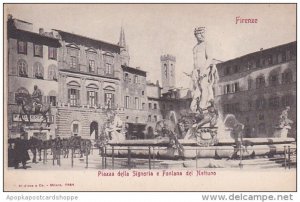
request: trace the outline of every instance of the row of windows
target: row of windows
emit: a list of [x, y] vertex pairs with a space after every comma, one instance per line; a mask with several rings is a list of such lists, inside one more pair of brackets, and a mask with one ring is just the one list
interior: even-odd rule
[[[75, 88], [72, 88], [68, 89], [68, 104], [69, 102], [71, 106], [79, 106], [80, 104], [80, 90], [79, 90]], [[92, 106], [96, 106], [100, 104], [98, 100], [98, 92], [95, 90], [88, 89], [87, 92], [87, 101], [88, 105]], [[114, 108], [115, 104], [114, 103], [115, 99], [114, 98], [114, 93], [110, 92], [105, 92], [104, 95], [104, 102], [103, 104], [109, 108]]]
[[[292, 71], [288, 71], [281, 74], [281, 83], [283, 84], [287, 84], [293, 82], [293, 78]], [[279, 74], [271, 74], [269, 77], [269, 86], [275, 86], [280, 84], [279, 79]], [[263, 75], [256, 78], [256, 88], [259, 88], [266, 87], [266, 83], [265, 78]], [[252, 80], [249, 79], [248, 82], [248, 89], [252, 89], [253, 87]]]
[[[294, 104], [294, 97], [291, 95], [286, 95], [280, 98], [279, 96], [269, 98], [268, 100], [264, 98], [260, 98], [254, 101], [248, 101], [248, 111], [255, 110], [274, 109], [272, 110], [277, 109], [282, 107], [291, 106]], [[231, 113], [235, 114], [236, 113], [240, 113], [241, 111], [240, 107], [240, 103], [236, 103], [225, 104], [223, 107], [224, 113]]]
[[[131, 81], [130, 75], [128, 73], [124, 73], [124, 81], [130, 83]], [[136, 84], [140, 82], [139, 80], [139, 76], [138, 75], [134, 75], [133, 83], [137, 83]]]
[[[134, 100], [133, 105], [134, 103], [134, 109], [139, 109], [146, 110], [146, 103], [141, 103], [141, 109], [140, 106], [140, 102], [138, 97], [135, 97]], [[125, 96], [124, 99], [124, 107], [128, 109], [131, 108], [132, 98], [129, 96]], [[157, 103], [153, 103], [149, 102], [148, 105], [148, 110], [156, 110], [158, 109], [158, 105]], [[172, 104], [171, 103], [168, 107], [169, 110], [174, 110], [174, 108]], [[166, 110], [166, 104], [163, 103], [162, 105], [162, 109], [165, 110]], [[188, 104], [184, 104], [184, 107], [189, 107], [189, 102]]]
[[224, 86], [224, 94], [227, 94], [237, 92], [241, 89], [239, 89], [239, 84], [240, 83], [236, 82], [232, 84], [228, 84]]
[[[124, 107], [128, 109], [129, 107], [130, 109], [131, 97], [129, 96], [125, 96], [124, 101]], [[140, 98], [136, 97], [134, 99], [134, 109], [140, 109], [139, 99]], [[144, 110], [145, 107], [145, 103], [142, 103], [142, 109]]]
[[[33, 71], [32, 77], [35, 78], [40, 79], [44, 79], [44, 69], [43, 65], [39, 62], [35, 62], [33, 66]], [[28, 72], [28, 65], [26, 61], [22, 59], [17, 62], [18, 75], [22, 77], [29, 77]], [[54, 65], [50, 65], [48, 68], [48, 79], [51, 80], [57, 80], [57, 67]]]
[[148, 122], [157, 122], [158, 120], [158, 119], [157, 115], [152, 115], [154, 116], [148, 115]]
[[[43, 45], [35, 44], [33, 44], [34, 49], [34, 55], [35, 57], [39, 57], [43, 58]], [[18, 53], [21, 54], [26, 54], [27, 56], [27, 42], [22, 41], [18, 41]], [[57, 48], [52, 47], [48, 47], [48, 59], [58, 60], [57, 59]]]
[[[12, 103], [17, 103], [17, 98], [20, 97], [26, 96], [30, 96], [30, 94], [28, 90], [26, 88], [22, 87], [15, 92], [10, 92], [9, 95], [9, 102]], [[41, 96], [40, 98], [42, 103], [48, 103], [52, 105], [52, 106], [56, 106], [57, 105], [56, 94], [58, 94], [54, 91], [50, 91], [49, 94], [50, 95], [44, 95], [44, 97], [42, 92], [41, 91]]]
[[151, 109], [149, 110], [153, 109], [156, 110], [154, 109], [158, 109], [157, 103], [153, 103], [153, 106], [152, 103], [148, 103], [148, 109]]
[[[69, 57], [69, 65], [70, 69], [76, 71], [80, 71], [79, 58], [79, 48], [73, 47], [68, 47], [67, 50]], [[114, 57], [112, 54], [108, 54], [108, 53], [103, 55], [104, 62], [105, 72], [106, 75], [113, 76], [114, 72]], [[88, 52], [86, 55], [88, 63], [88, 72], [93, 73], [100, 73], [98, 72], [97, 72], [97, 68], [95, 59], [97, 54], [97, 52], [93, 52], [89, 51]]]
[[[224, 94], [234, 93], [240, 91], [239, 84], [239, 82], [236, 82], [232, 84], [226, 84], [224, 87]], [[281, 83], [283, 84], [287, 84], [293, 82], [293, 78], [292, 71], [289, 70], [281, 74]], [[257, 89], [261, 88], [266, 87], [266, 85], [265, 76], [261, 75], [255, 79], [255, 88]], [[279, 79], [279, 74], [274, 74], [274, 73], [269, 76], [269, 86], [275, 86], [280, 84]], [[252, 79], [248, 79], [248, 90], [254, 89], [254, 84]]]
[[[248, 71], [249, 70], [253, 68], [261, 68], [285, 62], [290, 60], [296, 55], [295, 51], [291, 49], [292, 50], [283, 51], [280, 53], [274, 54], [270, 54], [262, 58], [258, 58], [254, 61], [255, 60], [251, 60], [249, 61], [244, 63], [244, 67], [245, 65]], [[234, 74], [242, 71], [242, 66], [238, 65], [233, 65], [235, 66], [226, 66], [224, 69], [224, 76]]]
[[[80, 96], [80, 91], [78, 88], [74, 88], [70, 86], [68, 86], [68, 104], [69, 102], [71, 106], [79, 106], [81, 101]], [[98, 100], [98, 93], [96, 89], [87, 87], [87, 101], [88, 105], [92, 106], [96, 106], [100, 104]], [[103, 105], [107, 106], [110, 108], [114, 108], [114, 92], [110, 90], [105, 90], [104, 88], [104, 101]], [[42, 96], [42, 102], [45, 103], [52, 103], [53, 106], [56, 106], [56, 96], [52, 96], [57, 93], [51, 91], [51, 95], [47, 96]], [[23, 87], [19, 89], [14, 93], [15, 99], [20, 96], [26, 95], [30, 95], [29, 91], [25, 88], [24, 89]], [[16, 99], [15, 102], [16, 104]]]
[[[43, 96], [41, 97], [42, 99], [42, 103], [52, 104], [50, 105], [52, 106], [57, 106], [57, 101], [56, 96]], [[23, 95], [20, 95], [24, 93], [16, 92], [14, 93], [12, 93], [14, 94], [10, 96], [14, 96], [14, 103], [17, 103], [17, 97], [19, 97]]]
[[[138, 123], [139, 121], [139, 117], [135, 117], [135, 123]], [[129, 116], [126, 116], [126, 117], [127, 122], [130, 118]]]
[[[263, 98], [257, 99], [255, 102], [255, 109], [259, 110], [267, 108], [272, 109], [276, 109], [280, 107], [291, 106], [294, 104], [294, 97], [291, 95], [286, 95], [280, 98], [279, 96], [269, 98], [267, 104], [267, 99]], [[254, 106], [253, 105], [251, 101], [249, 101], [248, 104], [248, 110], [252, 110]]]

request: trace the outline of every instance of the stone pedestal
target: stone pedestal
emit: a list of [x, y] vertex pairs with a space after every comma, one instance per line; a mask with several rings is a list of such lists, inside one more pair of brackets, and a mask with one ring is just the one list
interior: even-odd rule
[[273, 136], [273, 137], [280, 138], [287, 138], [289, 128], [290, 130], [291, 128], [290, 126], [286, 126], [282, 128], [277, 127], [279, 128], [275, 128], [275, 130]]

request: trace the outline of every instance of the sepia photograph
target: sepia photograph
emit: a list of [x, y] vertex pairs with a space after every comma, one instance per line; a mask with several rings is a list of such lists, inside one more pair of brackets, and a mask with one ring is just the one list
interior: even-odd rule
[[297, 157], [297, 69], [296, 4], [4, 4], [4, 135], [4, 191], [296, 191]]

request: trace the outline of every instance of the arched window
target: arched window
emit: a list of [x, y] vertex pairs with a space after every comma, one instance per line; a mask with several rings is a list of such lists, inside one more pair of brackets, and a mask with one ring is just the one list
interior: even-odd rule
[[107, 52], [102, 56], [104, 56], [105, 72], [108, 75], [112, 76], [114, 73], [114, 57], [112, 53], [108, 52]]
[[279, 83], [278, 74], [276, 73], [272, 73], [271, 75], [270, 73], [269, 80], [269, 84], [272, 86], [278, 85]]
[[56, 80], [57, 82], [57, 69], [55, 65], [50, 65], [48, 69], [48, 76], [49, 80]]
[[90, 84], [86, 87], [87, 89], [87, 102], [90, 106], [94, 106], [98, 104], [98, 86], [95, 84]]
[[293, 82], [293, 77], [292, 73], [293, 74], [291, 69], [289, 69], [285, 70], [282, 74], [282, 82], [283, 84], [287, 84]]
[[115, 95], [114, 96], [115, 92], [115, 90], [112, 86], [108, 86], [104, 88], [104, 98], [105, 104], [108, 108], [112, 108], [114, 107]]
[[18, 70], [18, 75], [22, 77], [28, 77], [28, 66], [25, 60], [21, 59], [22, 60], [19, 60], [17, 64]]
[[76, 81], [72, 81], [67, 84], [68, 88], [68, 104], [69, 102], [71, 106], [76, 106], [80, 105], [80, 86]]
[[26, 88], [22, 87], [18, 89], [15, 93], [15, 103], [17, 103], [17, 101], [20, 97], [21, 98], [25, 96], [28, 96], [29, 94], [29, 92]]
[[265, 77], [262, 75], [256, 78], [256, 88], [260, 88], [265, 87]]
[[41, 79], [45, 78], [44, 77], [44, 69], [41, 63], [37, 62], [36, 62], [33, 67], [33, 74], [34, 78]]
[[48, 94], [47, 99], [47, 103], [51, 104], [52, 106], [56, 106], [57, 104], [57, 98], [56, 100], [57, 96], [57, 92], [53, 90], [51, 90]]
[[80, 122], [75, 120], [75, 122], [74, 120], [71, 124], [71, 129], [72, 135], [77, 136], [78, 136], [81, 129], [81, 127]]
[[29, 93], [29, 92], [26, 88], [22, 87], [20, 88], [15, 92], [19, 94], [28, 95]]
[[124, 81], [126, 82], [130, 82], [129, 74], [128, 73], [124, 73]]
[[75, 44], [71, 43], [66, 45], [68, 54], [69, 56], [69, 61], [70, 69], [73, 70], [77, 71], [81, 70], [79, 68], [78, 61], [79, 63], [79, 52], [80, 48]]

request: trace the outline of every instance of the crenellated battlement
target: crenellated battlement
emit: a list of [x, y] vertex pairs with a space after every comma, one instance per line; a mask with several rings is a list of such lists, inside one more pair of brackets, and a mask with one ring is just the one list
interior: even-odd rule
[[168, 60], [176, 62], [176, 57], [172, 55], [168, 54], [164, 55], [163, 55], [160, 57], [161, 61], [167, 61]]

